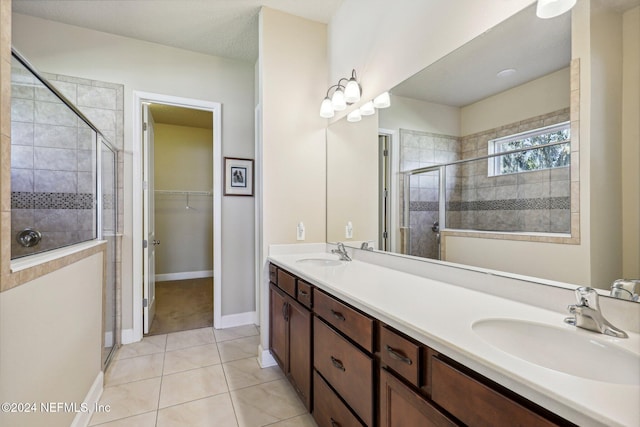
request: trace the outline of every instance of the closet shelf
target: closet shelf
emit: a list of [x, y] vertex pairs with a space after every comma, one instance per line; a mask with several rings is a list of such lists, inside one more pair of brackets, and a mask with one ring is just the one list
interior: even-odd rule
[[212, 196], [210, 195], [214, 194], [210, 191], [202, 191], [180, 190], [155, 190], [154, 193], [157, 194], [165, 194], [186, 195]]

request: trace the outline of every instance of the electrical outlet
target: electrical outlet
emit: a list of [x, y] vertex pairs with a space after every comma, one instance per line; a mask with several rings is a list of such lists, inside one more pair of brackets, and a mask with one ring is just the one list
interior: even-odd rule
[[345, 238], [349, 239], [353, 238], [353, 226], [350, 220], [345, 227]]
[[299, 222], [297, 226], [297, 239], [298, 241], [302, 241], [305, 240], [305, 228], [303, 222]]

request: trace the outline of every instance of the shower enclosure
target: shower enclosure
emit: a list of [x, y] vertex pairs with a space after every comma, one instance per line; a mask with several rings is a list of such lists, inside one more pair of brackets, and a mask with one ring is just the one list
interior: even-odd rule
[[[462, 138], [431, 134], [423, 132], [401, 130], [401, 166], [404, 170], [400, 187], [401, 233], [400, 245], [402, 253], [435, 259], [441, 259], [440, 229], [485, 232], [553, 234], [566, 235], [571, 233], [570, 135], [567, 111], [563, 110], [550, 115], [548, 119], [553, 124], [520, 132], [509, 133], [511, 128], [501, 130], [505, 137], [498, 137], [499, 132], [493, 131]], [[530, 121], [539, 124], [540, 120]]]
[[68, 98], [77, 99], [78, 85], [59, 82], [59, 89], [39, 74], [15, 49], [12, 54], [11, 83], [11, 216], [11, 260], [22, 258], [91, 240], [105, 240], [107, 244], [106, 257], [106, 285], [103, 294], [104, 337], [103, 365], [107, 364], [115, 347], [116, 317], [116, 176], [118, 151], [98, 129]]

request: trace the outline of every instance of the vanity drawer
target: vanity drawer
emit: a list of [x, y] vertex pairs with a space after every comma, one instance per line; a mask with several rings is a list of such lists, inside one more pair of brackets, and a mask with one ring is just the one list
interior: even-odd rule
[[273, 264], [269, 264], [269, 281], [273, 283], [277, 284], [277, 272], [278, 268]]
[[380, 427], [398, 427], [409, 426], [432, 427], [454, 427], [457, 425], [439, 410], [434, 405], [389, 372], [385, 369], [380, 369]]
[[314, 294], [314, 312], [369, 352], [373, 352], [373, 342], [374, 320], [337, 300], [316, 288], [313, 292]]
[[277, 285], [286, 292], [286, 293], [295, 298], [296, 294], [296, 278], [292, 275], [281, 269], [277, 269]]
[[362, 423], [356, 417], [340, 399], [327, 384], [323, 378], [314, 369], [314, 405], [313, 416], [319, 427], [363, 427]]
[[313, 286], [310, 284], [298, 278], [297, 287], [297, 300], [303, 305], [310, 309], [312, 308], [312, 292]]
[[314, 366], [318, 371], [367, 425], [373, 426], [373, 359], [350, 343], [333, 330], [316, 316], [314, 322]]
[[471, 426], [483, 426], [492, 427], [498, 425], [521, 426], [552, 426], [556, 425], [542, 416], [525, 407], [483, 383], [471, 377], [454, 367], [439, 359], [434, 356], [431, 366], [431, 380], [432, 400], [465, 424]]
[[420, 365], [422, 360], [420, 356], [421, 346], [406, 338], [400, 335], [386, 326], [380, 327], [380, 354], [381, 362], [411, 383], [417, 387], [421, 387], [420, 380]]

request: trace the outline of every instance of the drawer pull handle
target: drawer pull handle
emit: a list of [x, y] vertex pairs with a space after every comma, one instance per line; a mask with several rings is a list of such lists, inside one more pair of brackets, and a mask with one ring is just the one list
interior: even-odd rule
[[308, 292], [300, 290], [298, 291], [300, 295], [301, 294], [302, 297], [307, 298], [308, 298], [309, 295]]
[[330, 419], [331, 425], [331, 427], [341, 427], [341, 424], [336, 421], [331, 417]]
[[331, 311], [331, 312], [334, 317], [338, 320], [344, 321], [346, 320], [345, 316], [341, 313], [333, 310], [332, 308]]
[[386, 349], [389, 354], [393, 358], [409, 365], [411, 365], [413, 361], [409, 358], [398, 353], [398, 352], [388, 345], [386, 345]]
[[340, 370], [344, 372], [346, 371], [346, 370], [342, 362], [334, 357], [332, 355], [331, 357], [331, 361], [334, 366], [335, 367]]

